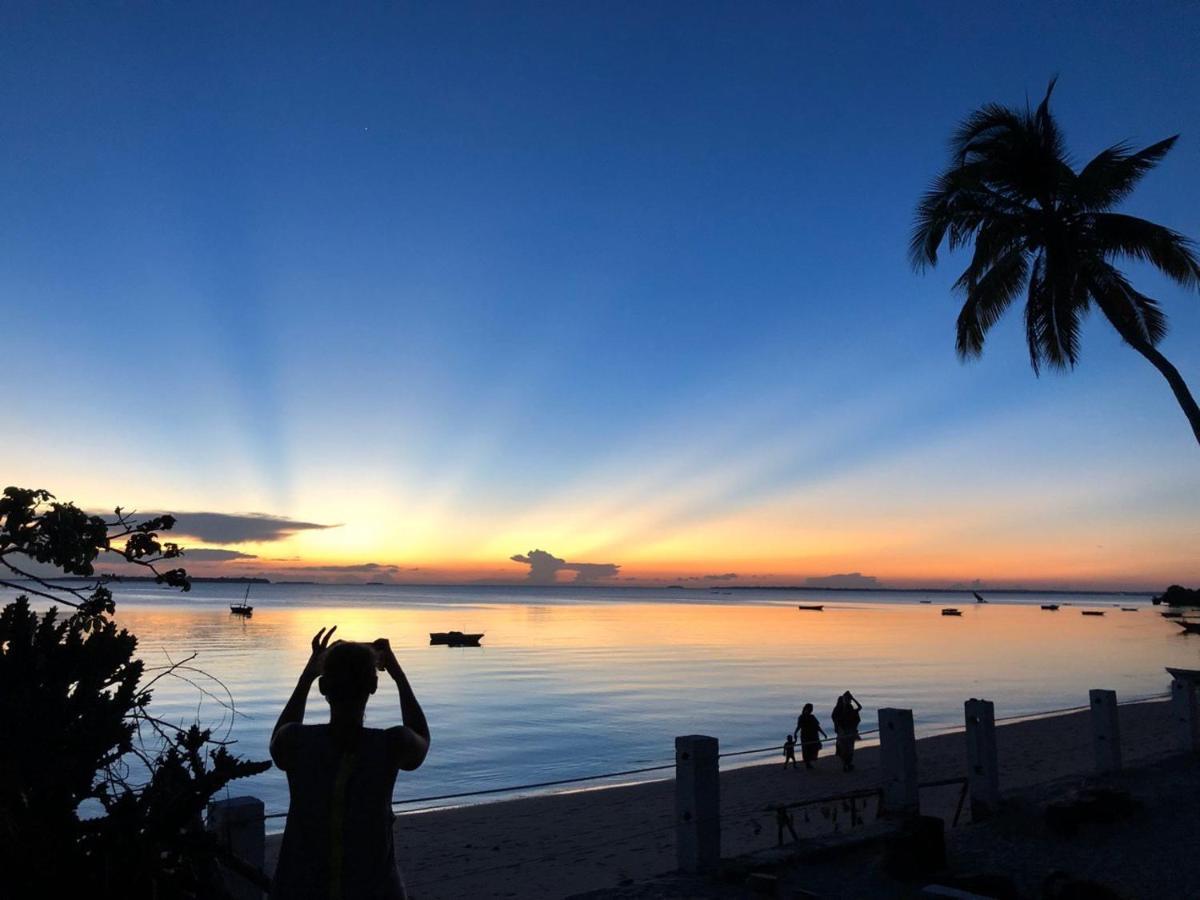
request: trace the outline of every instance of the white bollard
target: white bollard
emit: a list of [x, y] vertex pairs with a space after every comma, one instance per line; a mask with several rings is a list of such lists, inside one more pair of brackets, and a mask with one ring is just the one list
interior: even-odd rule
[[991, 701], [972, 698], [964, 703], [968, 775], [972, 819], [977, 821], [985, 818], [998, 810], [1000, 803], [994, 705]]
[[917, 815], [919, 811], [919, 795], [915, 736], [912, 711], [908, 709], [884, 708], [877, 711], [880, 741], [880, 759], [882, 774], [883, 807], [886, 813], [893, 815]]
[[1090, 714], [1097, 773], [1103, 774], [1120, 771], [1122, 767], [1122, 759], [1117, 698], [1115, 690], [1091, 689], [1089, 693]]
[[1197, 706], [1196, 683], [1192, 678], [1184, 678], [1176, 676], [1171, 683], [1171, 694], [1172, 714], [1175, 719], [1182, 750], [1186, 752], [1200, 752], [1200, 711]]
[[[261, 871], [265, 862], [265, 835], [264, 804], [259, 798], [244, 796], [210, 803], [208, 807], [207, 830], [215, 834], [219, 843], [242, 861]], [[227, 867], [222, 867], [227, 887], [234, 900], [261, 900], [264, 891], [243, 877], [232, 872]]]
[[688, 873], [713, 873], [719, 868], [720, 858], [719, 744], [717, 738], [701, 735], [676, 736], [676, 826], [677, 860], [680, 871]]

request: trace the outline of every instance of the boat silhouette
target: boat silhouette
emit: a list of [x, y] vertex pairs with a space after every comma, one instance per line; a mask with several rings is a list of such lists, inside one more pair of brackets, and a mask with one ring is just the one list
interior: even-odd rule
[[430, 633], [430, 646], [441, 645], [455, 647], [478, 646], [485, 633], [469, 634], [458, 631], [451, 631], [443, 633]]

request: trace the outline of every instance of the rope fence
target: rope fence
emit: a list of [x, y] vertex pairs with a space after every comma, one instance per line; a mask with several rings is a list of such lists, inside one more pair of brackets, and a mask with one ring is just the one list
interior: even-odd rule
[[[507, 786], [393, 800], [392, 808], [488, 796], [595, 782], [637, 775], [673, 770], [677, 764], [673, 761], [660, 764], [587, 775]], [[1087, 711], [1091, 707], [1084, 705], [1021, 713], [995, 718], [996, 724], [1035, 720], [1053, 716]], [[718, 759], [725, 759], [769, 753], [780, 754], [783, 748], [777, 743], [768, 746], [718, 753]], [[963, 725], [951, 724], [921, 731], [920, 739], [963, 732]], [[1170, 696], [1169, 691], [1120, 701], [1119, 707], [1166, 699]], [[877, 727], [858, 731], [858, 741], [879, 733]], [[286, 818], [288, 812], [283, 811], [264, 814], [263, 821]], [[831, 735], [826, 739], [834, 740], [837, 735]]]

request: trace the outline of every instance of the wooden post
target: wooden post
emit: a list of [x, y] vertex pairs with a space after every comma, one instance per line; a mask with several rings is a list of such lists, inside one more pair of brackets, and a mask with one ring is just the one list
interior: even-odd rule
[[[257, 798], [245, 796], [212, 802], [208, 806], [207, 830], [215, 834], [220, 844], [243, 862], [260, 871], [265, 863], [265, 836], [264, 803]], [[223, 866], [226, 884], [230, 894], [236, 900], [262, 900], [263, 892], [259, 886]]]
[[676, 736], [676, 826], [677, 860], [680, 871], [687, 873], [714, 873], [719, 867], [720, 859], [719, 744], [716, 738], [702, 735]]
[[1192, 678], [1175, 675], [1171, 685], [1171, 697], [1172, 711], [1181, 745], [1183, 752], [1200, 752], [1200, 711], [1197, 707], [1196, 683]]
[[977, 821], [986, 818], [998, 809], [1000, 802], [994, 704], [990, 701], [972, 698], [964, 703], [968, 775], [972, 820]]
[[1122, 767], [1122, 759], [1117, 698], [1114, 690], [1093, 689], [1089, 691], [1090, 713], [1097, 773], [1103, 774], [1120, 771]]
[[915, 815], [919, 813], [919, 796], [915, 737], [912, 711], [908, 709], [885, 708], [877, 710], [880, 740], [880, 757], [882, 773], [882, 801], [885, 812], [890, 815]]

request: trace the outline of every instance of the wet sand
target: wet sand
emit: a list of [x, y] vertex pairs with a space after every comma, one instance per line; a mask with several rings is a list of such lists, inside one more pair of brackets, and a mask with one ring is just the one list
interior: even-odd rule
[[[516, 799], [480, 805], [398, 816], [395, 829], [397, 856], [412, 898], [503, 897], [560, 897], [646, 878], [675, 869], [674, 818], [674, 782], [666, 781]], [[721, 775], [722, 855], [734, 856], [774, 846], [776, 839], [775, 822], [764, 807], [878, 786], [878, 747], [863, 747], [856, 754], [856, 771], [844, 774], [829, 742], [815, 771], [782, 769], [780, 760], [726, 771]], [[1087, 711], [997, 726], [1001, 791], [1021, 790], [1093, 770], [1093, 754]], [[1127, 765], [1142, 764], [1177, 752], [1167, 703], [1153, 702], [1120, 707], [1122, 747]], [[961, 733], [924, 738], [918, 742], [919, 775], [923, 782], [965, 775], [965, 742]], [[934, 815], [953, 816], [958, 787], [923, 790], [922, 807]], [[830, 829], [833, 824], [813, 808], [808, 830]], [[268, 837], [267, 872], [273, 871], [280, 835]]]

